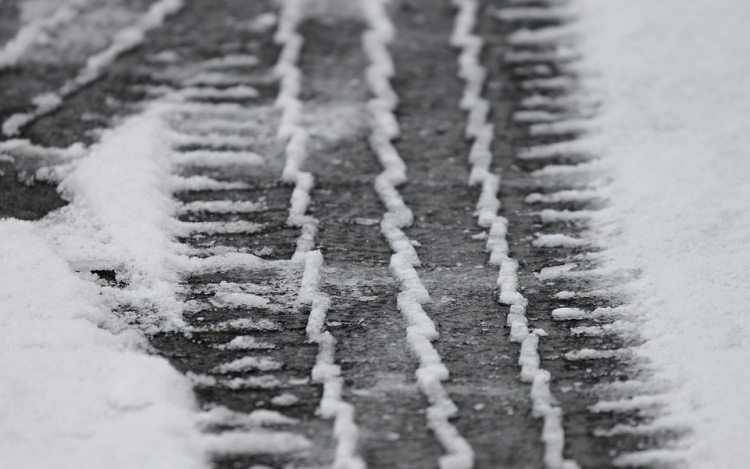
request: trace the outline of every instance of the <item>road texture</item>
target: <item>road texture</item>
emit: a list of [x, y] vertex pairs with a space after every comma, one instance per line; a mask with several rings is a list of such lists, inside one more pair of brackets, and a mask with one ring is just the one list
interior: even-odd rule
[[[285, 7], [269, 0], [191, 1], [149, 34], [143, 44], [115, 60], [101, 77], [67, 98], [58, 110], [33, 121], [16, 136], [44, 148], [93, 144], [102, 130], [141, 110], [146, 102], [189, 88], [211, 90], [168, 116], [171, 126], [183, 137], [178, 152], [253, 153], [263, 156], [264, 165], [195, 163], [182, 166], [179, 174], [245, 184], [231, 188], [176, 191], [174, 197], [186, 205], [179, 220], [203, 226], [179, 239], [200, 258], [222, 253], [252, 254], [268, 262], [251, 268], [236, 265], [184, 276], [187, 331], [150, 334], [153, 352], [164, 356], [193, 381], [201, 407], [223, 406], [242, 414], [265, 408], [299, 421], [275, 425], [311, 440], [312, 448], [299, 451], [238, 451], [216, 456], [216, 467], [330, 467], [342, 438], [319, 408], [325, 385], [311, 373], [321, 350], [307, 330], [313, 304], [298, 298], [307, 264], [292, 260], [301, 253], [298, 241], [304, 224], [289, 219], [292, 195], [300, 181], [281, 177], [291, 150], [277, 133], [286, 112], [277, 99], [283, 87], [278, 65], [284, 44], [274, 37]], [[413, 268], [431, 298], [421, 305], [440, 335], [431, 345], [451, 375], [440, 383], [457, 410], [449, 420], [457, 435], [471, 448], [475, 468], [522, 468], [561, 467], [545, 459], [544, 420], [535, 416], [530, 384], [519, 379], [520, 344], [509, 339], [508, 306], [498, 301], [498, 267], [488, 262], [487, 233], [474, 214], [481, 187], [469, 184], [472, 141], [464, 136], [468, 113], [459, 106], [466, 84], [459, 74], [459, 48], [450, 46], [459, 1], [402, 0], [388, 3], [386, 11], [396, 33], [387, 46], [396, 72], [389, 79], [398, 101], [393, 113], [401, 129], [392, 144], [406, 167], [408, 181], [396, 188], [414, 220], [400, 228], [422, 261]], [[396, 302], [402, 286], [391, 265], [392, 247], [380, 228], [387, 211], [375, 180], [385, 170], [369, 141], [374, 126], [368, 105], [374, 94], [366, 76], [371, 63], [363, 47], [363, 35], [372, 27], [355, 1], [302, 2], [302, 15], [293, 26], [303, 40], [296, 62], [301, 86], [296, 95], [303, 108], [299, 124], [308, 134], [302, 170], [314, 178], [305, 213], [314, 229], [313, 250], [323, 255], [318, 293], [330, 299], [324, 328], [335, 338], [335, 357], [343, 384], [340, 402], [350, 404], [359, 433], [355, 453], [370, 468], [430, 469], [450, 450], [431, 428], [427, 416], [431, 403], [415, 377], [420, 364], [407, 337], [407, 321]], [[575, 86], [576, 77], [554, 43], [527, 44], [509, 41], [515, 31], [561, 24], [555, 15], [504, 15], [509, 8], [551, 11], [558, 2], [478, 2], [474, 32], [484, 40], [479, 58], [486, 71], [482, 94], [489, 104], [489, 123], [495, 126], [490, 172], [501, 175], [499, 215], [507, 219], [508, 256], [518, 262], [518, 287], [528, 301], [526, 313], [530, 326], [547, 331], [537, 346], [542, 368], [550, 372], [552, 403], [561, 410], [565, 460], [593, 469], [609, 468], [619, 453], [663, 445], [670, 435], [607, 430], [649, 419], [640, 409], [592, 411], [597, 401], [629, 398], [628, 386], [606, 387], [611, 382], [631, 383], [644, 371], [627, 356], [628, 341], [615, 335], [583, 333], [585, 326], [606, 327], [608, 316], [560, 321], [552, 316], [553, 309], [613, 307], [618, 304], [595, 291], [618, 279], [598, 275], [592, 249], [585, 243], [539, 242], [558, 233], [579, 239], [586, 230], [585, 217], [563, 219], [554, 213], [597, 209], [596, 199], [557, 200], [543, 195], [587, 186], [586, 172], [537, 172], [548, 165], [574, 165], [584, 160], [573, 154], [557, 153], [545, 158], [518, 159], [528, 147], [575, 140], [577, 131], [539, 131], [539, 121], [516, 118], [529, 110], [573, 117], [582, 110], [560, 105]], [[60, 87], [84, 63], [78, 53], [59, 61], [30, 60], [0, 71], [1, 120], [27, 110], [34, 95]], [[52, 183], [28, 180], [36, 165], [15, 151], [15, 162], [1, 160], [0, 216], [37, 220], [65, 204]], [[21, 1], [4, 1], [0, 40], [11, 37]], [[213, 67], [210, 61], [227, 56], [258, 59]], [[258, 92], [247, 97], [220, 91], [249, 86]], [[541, 269], [575, 263], [566, 274]], [[102, 270], [96, 274], [116, 285], [116, 273]], [[231, 425], [218, 425], [209, 431], [232, 431]], [[545, 218], [539, 215], [544, 208], [557, 211]], [[597, 356], [576, 353], [595, 348]]]

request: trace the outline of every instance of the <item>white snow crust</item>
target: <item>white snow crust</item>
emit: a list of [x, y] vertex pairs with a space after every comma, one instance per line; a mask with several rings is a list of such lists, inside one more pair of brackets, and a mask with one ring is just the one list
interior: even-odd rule
[[189, 382], [162, 358], [146, 355], [143, 349], [145, 342], [140, 335], [116, 321], [95, 283], [80, 278], [50, 245], [43, 230], [31, 223], [14, 220], [0, 221], [0, 329], [0, 464], [4, 467], [57, 468], [107, 467], [112, 469], [178, 467], [195, 469], [208, 467], [196, 418], [197, 413]]
[[594, 121], [597, 131], [590, 144], [612, 167], [608, 209], [592, 214], [596, 239], [606, 250], [609, 267], [642, 272], [639, 278], [632, 280], [633, 303], [644, 319], [639, 328], [646, 342], [636, 351], [648, 359], [656, 372], [656, 379], [672, 383], [665, 419], [689, 425], [693, 433], [682, 445], [681, 452], [662, 450], [623, 456], [619, 462], [625, 465], [681, 459], [684, 466], [696, 469], [740, 469], [748, 467], [750, 451], [746, 436], [750, 434], [750, 240], [750, 138], [747, 127], [750, 119], [750, 28], [750, 3], [743, 0], [571, 0], [571, 6], [579, 18], [579, 35], [585, 70], [596, 77], [591, 87], [602, 100], [601, 113]]

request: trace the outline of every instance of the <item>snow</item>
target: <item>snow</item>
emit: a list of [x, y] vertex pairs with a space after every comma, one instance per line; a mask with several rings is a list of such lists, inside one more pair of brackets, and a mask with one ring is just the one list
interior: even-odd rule
[[64, 468], [86, 467], [139, 468], [181, 467], [196, 468], [209, 467], [203, 451], [190, 384], [163, 359], [144, 354], [145, 339], [116, 320], [95, 283], [79, 278], [50, 245], [43, 228], [27, 222], [0, 220], [0, 263], [4, 266], [0, 271], [0, 450], [2, 464], [7, 467]]
[[[598, 130], [592, 144], [612, 167], [608, 209], [594, 214], [596, 240], [605, 248], [609, 266], [627, 271], [640, 270], [640, 278], [632, 278], [633, 301], [645, 318], [640, 327], [645, 343], [638, 351], [656, 371], [655, 379], [672, 382], [667, 416], [688, 423], [694, 433], [684, 443], [684, 467], [740, 469], [746, 467], [750, 454], [747, 437], [750, 432], [750, 329], [748, 310], [750, 275], [750, 195], [747, 123], [750, 119], [750, 102], [747, 85], [750, 74], [750, 31], [747, 27], [750, 4], [742, 0], [658, 0], [572, 0], [571, 5], [579, 15], [580, 43], [585, 69], [595, 75], [592, 91], [602, 99], [601, 112], [594, 122]], [[620, 462], [637, 461], [637, 454]]]
[[0, 71], [13, 66], [18, 63], [32, 46], [44, 40], [49, 40], [48, 35], [54, 35], [57, 29], [75, 19], [91, 0], [69, 0], [58, 7], [48, 16], [44, 16], [31, 19], [18, 31], [14, 37], [4, 44], [0, 52]]
[[232, 431], [219, 434], [206, 436], [206, 445], [210, 451], [220, 455], [233, 454], [283, 454], [302, 451], [312, 448], [312, 444], [306, 437], [290, 432], [273, 432], [261, 430], [254, 430], [250, 431]]
[[295, 404], [300, 400], [297, 396], [291, 393], [283, 393], [271, 399], [271, 403], [276, 406], [290, 406]]
[[101, 77], [108, 66], [122, 54], [140, 45], [144, 40], [147, 32], [161, 25], [168, 16], [177, 12], [183, 7], [183, 0], [159, 0], [151, 5], [145, 13], [136, 19], [135, 23], [116, 33], [108, 47], [88, 57], [85, 64], [74, 78], [68, 81], [54, 92], [44, 93], [34, 98], [32, 102], [35, 106], [33, 110], [27, 113], [12, 114], [3, 124], [2, 132], [7, 136], [13, 136], [18, 134], [22, 128], [42, 116], [54, 111], [60, 107], [64, 99]]
[[262, 201], [255, 202], [249, 201], [195, 201], [185, 204], [179, 208], [179, 213], [188, 213], [205, 212], [221, 214], [232, 213], [249, 213], [263, 211], [266, 209], [266, 204]]
[[267, 357], [246, 356], [227, 363], [224, 363], [216, 367], [213, 371], [222, 374], [257, 370], [264, 371], [278, 370], [282, 368], [282, 363]]
[[[474, 140], [468, 157], [471, 165], [470, 185], [482, 183], [482, 189], [475, 213], [479, 226], [490, 229], [487, 238], [487, 249], [491, 252], [490, 264], [500, 266], [497, 283], [500, 290], [499, 302], [511, 307], [506, 321], [511, 330], [510, 335], [511, 341], [522, 343], [519, 364], [522, 368], [521, 380], [533, 383], [531, 395], [535, 417], [544, 419], [541, 439], [544, 444], [544, 458], [546, 467], [552, 469], [574, 469], [578, 467], [575, 461], [563, 459], [564, 433], [562, 422], [562, 412], [556, 404], [549, 385], [550, 373], [540, 368], [540, 358], [538, 352], [539, 337], [547, 334], [541, 329], [530, 331], [526, 314], [527, 299], [518, 291], [518, 262], [510, 257], [507, 239], [508, 220], [496, 214], [501, 204], [497, 196], [501, 182], [499, 176], [490, 172], [492, 156], [490, 149], [494, 136], [494, 128], [488, 121], [490, 103], [481, 96], [487, 70], [479, 63], [483, 40], [472, 33], [480, 5], [474, 0], [454, 0], [453, 4], [458, 8], [450, 41], [452, 46], [461, 48], [458, 60], [458, 74], [465, 82], [464, 92], [459, 106], [468, 112], [465, 136]], [[499, 16], [508, 11], [512, 15], [532, 9], [500, 9]]]

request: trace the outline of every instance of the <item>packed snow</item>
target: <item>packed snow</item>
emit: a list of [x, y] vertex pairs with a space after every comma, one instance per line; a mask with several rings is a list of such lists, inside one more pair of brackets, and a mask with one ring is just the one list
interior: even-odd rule
[[164, 359], [145, 354], [146, 340], [111, 314], [109, 305], [94, 282], [81, 278], [51, 246], [42, 229], [29, 222], [6, 220], [0, 222], [0, 300], [2, 307], [0, 318], [0, 453], [5, 467], [79, 467], [142, 468], [170, 467], [201, 468], [208, 466], [196, 417], [197, 411], [189, 382]]
[[[628, 314], [642, 316], [640, 330], [646, 343], [637, 350], [656, 371], [656, 379], [672, 383], [664, 419], [678, 427], [687, 425], [693, 432], [675, 451], [663, 450], [622, 457], [621, 464], [680, 459], [693, 469], [743, 469], [750, 460], [750, 399], [750, 222], [750, 139], [747, 127], [750, 120], [750, 28], [750, 3], [743, 0], [572, 0], [572, 7], [578, 16], [578, 28], [588, 91], [601, 100], [600, 112], [591, 125], [598, 130], [583, 141], [612, 166], [608, 209], [593, 214], [594, 238], [605, 250], [609, 266], [642, 273], [630, 284], [634, 309]], [[577, 312], [557, 310], [558, 319], [573, 319]]]

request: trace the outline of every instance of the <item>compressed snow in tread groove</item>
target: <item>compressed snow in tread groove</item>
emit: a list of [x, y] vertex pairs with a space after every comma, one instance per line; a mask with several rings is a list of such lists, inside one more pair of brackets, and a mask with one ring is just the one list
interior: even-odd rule
[[[489, 103], [480, 96], [486, 71], [478, 62], [482, 39], [472, 34], [479, 4], [474, 0], [453, 0], [458, 9], [450, 44], [463, 48], [459, 57], [459, 76], [465, 80], [466, 86], [461, 106], [469, 111], [466, 135], [475, 139], [469, 159], [472, 164], [471, 184], [483, 179], [484, 185], [477, 211], [480, 226], [491, 226], [488, 245], [491, 249], [490, 263], [501, 266], [497, 282], [500, 289], [500, 302], [511, 307], [506, 321], [511, 330], [511, 341], [522, 343], [519, 364], [522, 368], [521, 379], [532, 383], [531, 395], [535, 417], [545, 419], [541, 438], [544, 444], [544, 464], [549, 469], [576, 469], [580, 466], [574, 461], [565, 459], [563, 455], [564, 439], [561, 409], [555, 405], [550, 389], [550, 373], [540, 368], [540, 359], [538, 351], [539, 337], [547, 334], [539, 329], [530, 332], [526, 315], [527, 301], [518, 290], [518, 262], [508, 257], [507, 230], [507, 220], [496, 215], [500, 205], [496, 195], [499, 189], [499, 177], [492, 175], [488, 172], [491, 159], [489, 147], [493, 137], [493, 128], [487, 121]], [[498, 10], [498, 17], [506, 21], [559, 18], [563, 10], [515, 7]]]

